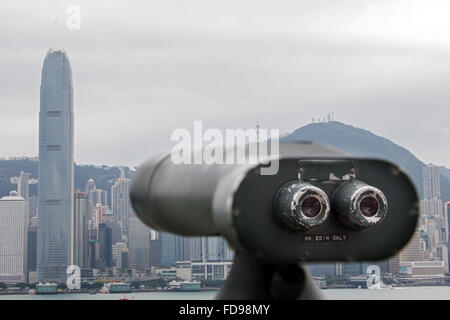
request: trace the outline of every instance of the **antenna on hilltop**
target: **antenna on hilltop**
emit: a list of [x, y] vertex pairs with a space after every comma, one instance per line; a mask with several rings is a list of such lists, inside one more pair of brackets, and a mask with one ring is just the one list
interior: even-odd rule
[[256, 142], [257, 146], [256, 144], [257, 150], [257, 162], [259, 162], [259, 148], [260, 138], [259, 131], [260, 127], [259, 122], [259, 115], [257, 116], [256, 129], [256, 140], [257, 140]]

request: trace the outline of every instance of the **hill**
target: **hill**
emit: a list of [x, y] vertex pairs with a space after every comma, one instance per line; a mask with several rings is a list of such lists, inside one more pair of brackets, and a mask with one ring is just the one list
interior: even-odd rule
[[[283, 137], [281, 140], [288, 141], [296, 141], [305, 140], [328, 145], [355, 156], [375, 157], [389, 160], [401, 166], [408, 173], [415, 184], [421, 198], [423, 197], [423, 186], [422, 169], [425, 164], [421, 161], [408, 150], [383, 137], [374, 134], [369, 131], [358, 128], [338, 122], [333, 121], [331, 122], [317, 123], [304, 126]], [[450, 201], [450, 170], [441, 166], [441, 192], [443, 201]]]

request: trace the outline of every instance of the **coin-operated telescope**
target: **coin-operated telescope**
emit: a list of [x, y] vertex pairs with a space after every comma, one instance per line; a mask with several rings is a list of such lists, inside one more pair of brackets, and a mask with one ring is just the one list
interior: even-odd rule
[[[156, 156], [140, 166], [132, 180], [130, 196], [133, 208], [141, 220], [151, 228], [186, 236], [224, 236], [236, 253], [232, 270], [217, 298], [222, 299], [269, 299], [278, 298], [301, 299], [316, 299], [321, 297], [311, 277], [301, 264], [308, 262], [340, 262], [382, 260], [398, 253], [408, 242], [415, 230], [419, 215], [419, 206], [417, 193], [409, 177], [396, 165], [384, 160], [351, 157], [331, 148], [307, 142], [297, 143], [280, 143], [279, 154], [254, 163], [234, 164], [174, 164], [170, 154]], [[268, 175], [260, 173], [277, 161], [278, 172]]]

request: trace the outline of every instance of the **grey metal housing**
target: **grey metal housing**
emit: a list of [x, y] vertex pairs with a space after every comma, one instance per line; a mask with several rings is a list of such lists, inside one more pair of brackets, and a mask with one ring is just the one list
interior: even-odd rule
[[[412, 182], [400, 168], [389, 162], [382, 160], [352, 158], [334, 149], [311, 143], [280, 143], [279, 170], [276, 175], [265, 176], [259, 174], [260, 164], [222, 165], [188, 164], [176, 165], [171, 161], [170, 154], [157, 156], [140, 166], [132, 182], [130, 196], [134, 210], [144, 223], [156, 229], [189, 236], [223, 235], [236, 250], [254, 255], [260, 260], [272, 263], [291, 263], [297, 261], [349, 261], [360, 260], [371, 261], [386, 258], [398, 252], [409, 240], [415, 229], [419, 213], [418, 197]], [[289, 232], [275, 220], [273, 206], [276, 193], [286, 182], [297, 179], [299, 161], [307, 161], [313, 165], [317, 164], [317, 172], [322, 173], [321, 165], [342, 160], [354, 163], [357, 179], [382, 190], [389, 204], [389, 211], [383, 221], [370, 229], [359, 231], [349, 229], [341, 223], [332, 207], [328, 218], [321, 224], [304, 232]], [[318, 179], [310, 182], [324, 190], [331, 199], [336, 189], [342, 182]]]

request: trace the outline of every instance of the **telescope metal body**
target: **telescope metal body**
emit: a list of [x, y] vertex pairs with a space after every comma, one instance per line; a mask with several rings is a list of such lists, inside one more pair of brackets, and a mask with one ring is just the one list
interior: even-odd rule
[[[413, 184], [407, 175], [396, 165], [384, 160], [351, 157], [331, 148], [307, 142], [297, 143], [280, 143], [279, 155], [263, 163], [249, 164], [173, 164], [170, 154], [156, 156], [140, 166], [132, 180], [130, 196], [134, 210], [141, 220], [151, 228], [186, 236], [207, 236], [222, 235], [237, 252], [248, 254], [265, 263], [287, 264], [302, 261], [314, 262], [327, 261], [372, 261], [384, 259], [397, 253], [408, 242], [415, 230], [419, 214], [419, 200]], [[277, 197], [285, 185], [298, 183], [317, 187], [329, 200], [326, 216], [322, 216], [323, 220], [310, 226], [296, 228], [282, 222], [283, 216], [293, 215], [294, 224], [299, 208], [314, 209], [314, 199], [299, 203], [300, 195]], [[279, 171], [273, 175], [260, 175], [260, 168], [270, 166], [270, 161], [279, 161]], [[359, 186], [369, 186], [372, 198], [365, 198], [357, 193]], [[370, 216], [372, 203], [375, 217]], [[369, 208], [363, 207], [368, 202]]]

